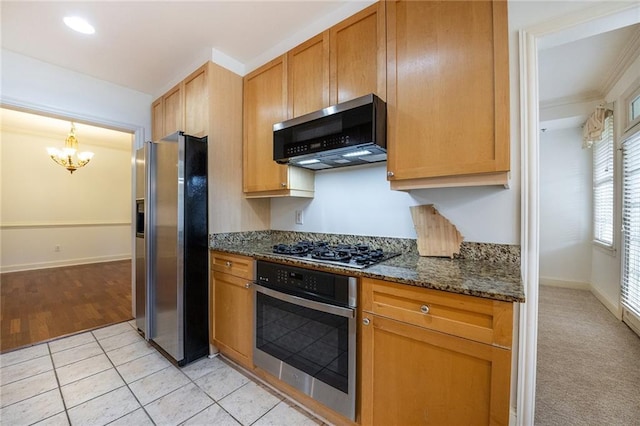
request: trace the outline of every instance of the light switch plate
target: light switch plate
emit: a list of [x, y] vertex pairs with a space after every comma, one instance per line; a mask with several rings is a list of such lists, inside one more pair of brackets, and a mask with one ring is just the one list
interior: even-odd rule
[[302, 210], [296, 210], [295, 213], [295, 223], [300, 225], [303, 224], [303, 214]]

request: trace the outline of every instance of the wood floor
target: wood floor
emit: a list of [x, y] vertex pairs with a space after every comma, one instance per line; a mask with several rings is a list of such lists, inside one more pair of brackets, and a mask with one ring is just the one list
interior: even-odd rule
[[81, 331], [132, 319], [131, 296], [131, 260], [120, 261], [29, 271], [0, 274], [0, 352], [24, 346]]

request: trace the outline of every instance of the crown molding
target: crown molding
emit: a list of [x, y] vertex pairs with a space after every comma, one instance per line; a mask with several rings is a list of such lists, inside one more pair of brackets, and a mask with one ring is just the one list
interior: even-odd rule
[[565, 106], [570, 105], [587, 103], [592, 102], [604, 102], [604, 96], [602, 92], [598, 91], [590, 91], [579, 94], [565, 97], [558, 98], [542, 101], [539, 104], [539, 108], [540, 110], [557, 107]]
[[605, 95], [611, 92], [611, 90], [633, 63], [640, 55], [640, 27], [635, 32], [620, 53], [617, 59], [603, 80], [603, 84], [601, 86], [601, 90]]

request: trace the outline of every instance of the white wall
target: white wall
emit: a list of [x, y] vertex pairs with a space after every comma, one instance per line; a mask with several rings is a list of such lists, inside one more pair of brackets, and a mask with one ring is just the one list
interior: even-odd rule
[[19, 132], [3, 128], [1, 135], [1, 205], [0, 214], [1, 238], [0, 269], [4, 272], [131, 258], [131, 135], [121, 134], [130, 142], [119, 149], [96, 145], [79, 137], [82, 150], [94, 151], [95, 157], [88, 165], [71, 174], [51, 160], [46, 151], [48, 146], [61, 147], [64, 141], [40, 134]]
[[[152, 96], [56, 66], [3, 49], [0, 53], [1, 59], [0, 88], [0, 102], [5, 105], [51, 114], [92, 124], [104, 125], [122, 130], [137, 131], [135, 145], [140, 147], [143, 141], [151, 137], [151, 108]], [[13, 265], [50, 265], [63, 264], [67, 260], [47, 259], [41, 256], [38, 260], [31, 258], [5, 260]], [[2, 244], [10, 244], [17, 247], [22, 241], [13, 230], [3, 229]], [[86, 233], [95, 241], [105, 237], [107, 242], [114, 235], [124, 235], [125, 230], [113, 228], [108, 236], [103, 235], [96, 237], [87, 228]], [[129, 244], [128, 249], [113, 249], [120, 254], [131, 251], [133, 234], [129, 225], [127, 231]], [[92, 249], [89, 259], [109, 259], [110, 254], [98, 252]], [[67, 252], [71, 257], [82, 256], [87, 259], [85, 249], [77, 253]], [[130, 223], [133, 212], [129, 210], [129, 215], [125, 220]], [[134, 154], [129, 152], [129, 165]], [[132, 188], [131, 177], [128, 184]], [[56, 240], [64, 241], [59, 236]]]
[[[402, 238], [416, 238], [409, 207], [424, 204], [434, 204], [441, 213], [456, 225], [466, 240], [475, 242], [516, 243], [518, 217], [514, 219], [513, 209], [498, 210], [496, 206], [508, 204], [516, 191], [490, 187], [478, 188], [456, 188], [417, 190], [411, 192], [391, 191], [386, 178], [386, 163], [362, 166], [315, 172], [316, 191], [314, 199], [273, 199], [271, 206], [271, 229], [395, 237]], [[304, 225], [295, 225], [295, 210], [303, 210]], [[495, 226], [484, 226], [491, 223]]]
[[152, 100], [151, 95], [139, 92], [6, 50], [1, 50], [1, 84], [0, 101], [5, 104], [26, 107], [40, 111], [55, 112], [67, 118], [77, 118], [93, 124], [110, 124], [121, 130], [129, 130], [144, 129], [143, 140], [151, 137], [151, 118], [150, 107]]
[[560, 281], [587, 287], [591, 281], [592, 217], [592, 150], [582, 148], [582, 133], [580, 128], [550, 130], [540, 134], [540, 283], [547, 281]]

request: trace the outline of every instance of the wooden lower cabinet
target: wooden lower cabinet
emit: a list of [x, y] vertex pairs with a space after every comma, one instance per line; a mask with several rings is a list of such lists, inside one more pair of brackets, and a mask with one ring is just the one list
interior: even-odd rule
[[387, 282], [375, 279], [363, 278], [360, 284], [361, 317], [360, 328], [360, 420], [362, 425], [448, 425], [508, 425], [509, 421], [513, 307], [512, 303]]
[[364, 314], [364, 319], [369, 319], [369, 325], [362, 325], [362, 350], [361, 423], [366, 425], [508, 425], [511, 354], [510, 350], [476, 342], [373, 315]]
[[234, 267], [238, 262], [243, 264], [248, 260], [253, 264], [252, 259], [238, 256], [231, 256], [223, 257], [221, 262], [220, 257], [213, 254], [212, 259], [211, 291], [210, 292], [212, 312], [211, 319], [211, 335], [213, 344], [225, 355], [247, 368], [252, 369], [253, 365], [252, 357], [253, 337], [253, 292], [251, 285], [253, 270], [247, 270], [238, 276], [231, 273], [219, 272], [219, 265], [223, 263], [228, 267], [230, 272], [234, 271]]

